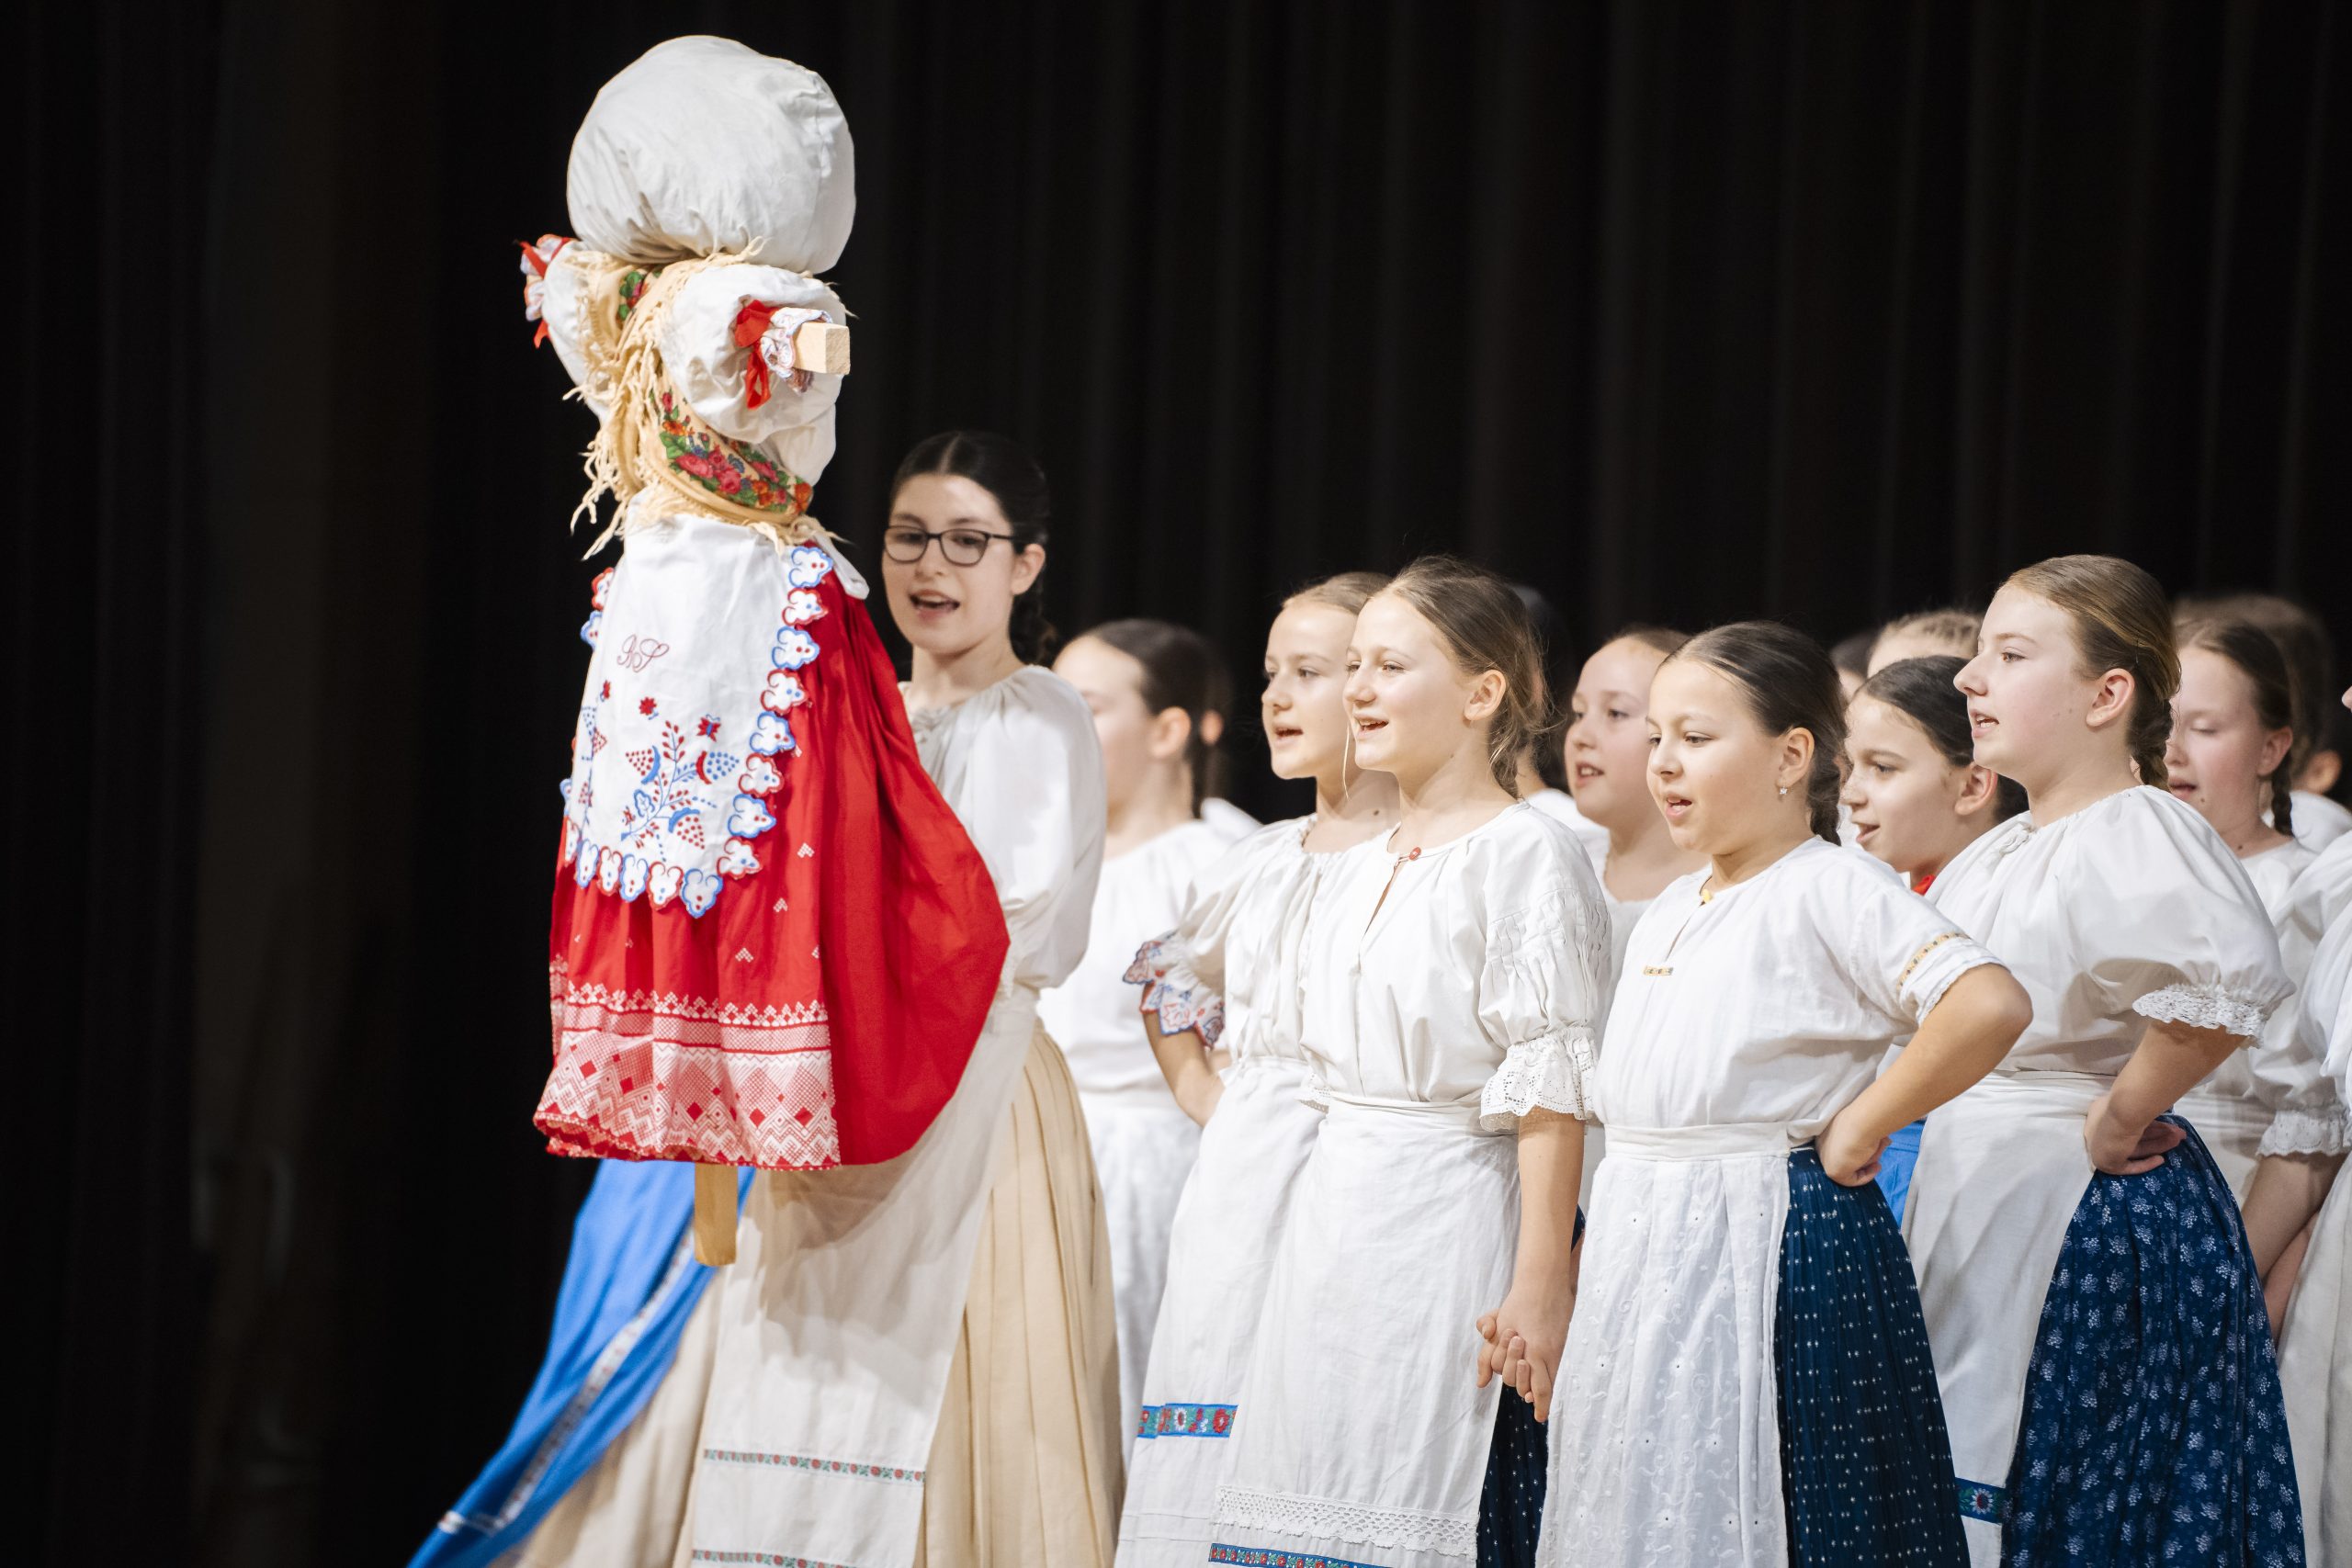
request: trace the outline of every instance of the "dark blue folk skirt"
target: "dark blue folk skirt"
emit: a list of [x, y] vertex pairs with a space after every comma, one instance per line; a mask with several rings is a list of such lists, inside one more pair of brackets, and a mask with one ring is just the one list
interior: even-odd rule
[[1789, 1158], [1790, 1203], [1782, 1238], [1774, 1333], [1781, 1472], [1791, 1563], [1799, 1568], [1965, 1568], [1968, 1559], [1958, 1513], [1949, 1438], [1911, 1263], [1884, 1196], [1874, 1182], [1849, 1189], [1828, 1179], [1815, 1150], [1807, 1145]]
[[2132, 1178], [2095, 1174], [2069, 1226], [2041, 1317], [2009, 1478], [2002, 1560], [2012, 1567], [2122, 1568], [2177, 1564], [2299, 1568], [2305, 1562], [2299, 1495], [2263, 1294], [2233, 1194], [2200, 1139], [2178, 1117], [2165, 1117], [2188, 1133], [2157, 1169]]
[[[1506, 1386], [1500, 1398], [1482, 1491], [1477, 1532], [1476, 1568], [1534, 1568], [1549, 1473], [1548, 1442], [1544, 1427], [1534, 1419], [1532, 1405]], [[1572, 1245], [1581, 1241], [1585, 1230], [1584, 1214], [1577, 1211]]]

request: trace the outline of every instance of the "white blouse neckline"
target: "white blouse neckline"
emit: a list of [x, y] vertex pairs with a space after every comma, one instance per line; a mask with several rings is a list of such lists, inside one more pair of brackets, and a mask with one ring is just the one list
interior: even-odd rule
[[[920, 709], [906, 705], [906, 711], [911, 727], [925, 728], [943, 723], [972, 703], [999, 692], [1009, 683], [1034, 671], [1051, 672], [1045, 667], [1025, 662], [987, 685], [951, 703], [929, 705]], [[901, 681], [897, 683], [904, 705], [912, 682]]]
[[1711, 907], [1765, 879], [1815, 845], [1827, 849], [1832, 847], [1816, 835], [1809, 833], [1806, 838], [1792, 845], [1781, 855], [1739, 882], [1712, 892], [1707, 889], [1713, 876], [1713, 867], [1701, 874], [1696, 891], [1699, 904], [1702, 907]]
[[1523, 811], [1532, 811], [1535, 809], [1528, 800], [1522, 798], [1514, 800], [1493, 817], [1436, 845], [1416, 845], [1405, 851], [1397, 851], [1393, 846], [1397, 834], [1403, 830], [1401, 822], [1381, 840], [1382, 852], [1390, 858], [1420, 862], [1431, 861], [1458, 846], [1467, 843]]

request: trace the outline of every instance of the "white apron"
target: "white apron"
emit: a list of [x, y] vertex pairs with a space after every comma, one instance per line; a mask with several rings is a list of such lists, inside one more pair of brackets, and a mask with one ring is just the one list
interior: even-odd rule
[[1787, 1561], [1773, 1340], [1782, 1233], [1789, 1204], [1789, 1151], [1803, 1140], [1786, 1124], [1755, 1123], [1661, 1130], [1611, 1126], [1608, 1158], [1600, 1165], [1552, 1424], [1553, 1473], [1543, 1531], [1544, 1562], [1571, 1565], [1646, 1562], [1643, 1544], [1672, 1540], [1678, 1566], [1734, 1568]]
[[1998, 1502], [2007, 1484], [2030, 1364], [2050, 1280], [2093, 1171], [2083, 1141], [2084, 1117], [2114, 1079], [2086, 1073], [2003, 1070], [1995, 1073], [1936, 1111], [1913, 1174], [1904, 1235], [1917, 1266], [1922, 1308], [1930, 1325], [1972, 1562], [1993, 1568], [1999, 1552]]
[[[922, 1483], [965, 1303], [989, 1182], [973, 1177], [995, 1168], [1010, 1097], [1035, 1029], [1035, 992], [1009, 984], [992, 1010], [956, 1095], [910, 1154], [882, 1165], [809, 1173], [769, 1173], [755, 1181], [743, 1211], [737, 1261], [713, 1280], [721, 1343], [704, 1417], [689, 1536], [696, 1561], [748, 1562], [797, 1556], [831, 1564], [904, 1564], [914, 1557], [922, 1516]], [[771, 1254], [790, 1257], [790, 1266], [767, 1266]]]
[[[1376, 1100], [1334, 1093], [1298, 1190], [1271, 1285], [1238, 1417], [1232, 1481], [1218, 1491], [1220, 1542], [1403, 1568], [1464, 1568], [1474, 1560], [1480, 1495], [1501, 1384], [1476, 1387], [1476, 1319], [1502, 1302], [1510, 1281], [1517, 1227], [1518, 1170], [1515, 1135], [1480, 1131], [1477, 1105]], [[1442, 1270], [1415, 1264], [1442, 1258]]]

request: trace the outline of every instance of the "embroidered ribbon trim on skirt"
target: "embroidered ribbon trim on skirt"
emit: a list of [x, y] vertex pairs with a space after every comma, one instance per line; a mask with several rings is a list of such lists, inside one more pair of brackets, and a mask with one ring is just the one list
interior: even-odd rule
[[2179, 1562], [2301, 1565], [2305, 1562], [2301, 1505], [2262, 1287], [2244, 1234], [2238, 1206], [2210, 1151], [2184, 1120], [2164, 1117], [2188, 1134], [2158, 1168], [2138, 1176], [2093, 1175], [2069, 1229], [2041, 1312], [2008, 1483], [2001, 1561], [2014, 1568]]

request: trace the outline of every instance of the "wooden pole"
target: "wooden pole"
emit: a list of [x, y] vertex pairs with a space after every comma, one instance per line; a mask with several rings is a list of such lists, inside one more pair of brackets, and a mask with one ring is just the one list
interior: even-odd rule
[[738, 1218], [738, 1179], [736, 1167], [698, 1163], [695, 1168], [693, 1231], [696, 1260], [709, 1266], [730, 1264], [736, 1259]]

